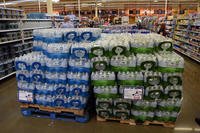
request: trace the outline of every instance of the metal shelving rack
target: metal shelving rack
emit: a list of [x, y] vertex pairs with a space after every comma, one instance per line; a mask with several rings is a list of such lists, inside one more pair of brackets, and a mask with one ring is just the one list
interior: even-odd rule
[[[175, 44], [174, 45], [174, 50], [175, 50], [180, 53], [185, 55], [190, 58], [200, 63], [200, 29], [200, 25], [193, 24], [195, 23], [193, 22], [197, 20], [200, 21], [200, 18], [192, 18], [190, 19], [185, 18], [183, 19], [179, 19], [177, 20], [177, 24], [175, 29], [174, 36], [173, 38], [175, 39], [177, 43]], [[187, 22], [185, 23], [179, 23], [183, 21]], [[179, 29], [179, 27], [184, 27], [183, 29]]]
[[[0, 34], [11, 32], [19, 32], [21, 33], [21, 37], [22, 38], [13, 40], [5, 41], [0, 42], [0, 46], [4, 45], [8, 45], [12, 43], [19, 42], [23, 44], [21, 45], [24, 45], [24, 41], [30, 40], [33, 39], [33, 36], [28, 37], [24, 37], [24, 32], [28, 30], [40, 29], [47, 28], [51, 28], [51, 25], [46, 25], [46, 23], [45, 24], [45, 26], [37, 25], [34, 27], [29, 27], [23, 28], [24, 23], [28, 21], [29, 22], [39, 22], [39, 23], [48, 22], [48, 21], [51, 22], [51, 20], [49, 19], [32, 19], [16, 18], [2, 18], [2, 16], [0, 16], [0, 22], [11, 23], [13, 22], [18, 23], [18, 28], [14, 29], [6, 29], [0, 30]], [[3, 77], [0, 77], [0, 81], [16, 73], [14, 72], [10, 73], [9, 73]], [[22, 10], [13, 9], [7, 8], [0, 8], [2, 10], [13, 10], [22, 12]], [[61, 21], [60, 19], [56, 21]], [[6, 16], [5, 13], [4, 16]], [[47, 23], [49, 24], [51, 23]]]

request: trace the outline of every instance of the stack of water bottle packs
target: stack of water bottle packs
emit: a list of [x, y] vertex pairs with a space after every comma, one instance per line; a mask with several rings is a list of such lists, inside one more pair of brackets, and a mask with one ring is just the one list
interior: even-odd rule
[[60, 107], [78, 109], [85, 109], [89, 95], [89, 88], [90, 66], [89, 53], [87, 52], [85, 47], [88, 47], [90, 41], [94, 41], [100, 37], [101, 29], [45, 29], [43, 30], [34, 30], [34, 39], [33, 48], [34, 52], [21, 56], [15, 60], [15, 64], [17, 72], [18, 96], [20, 102], [25, 103], [37, 104], [40, 105], [54, 107]]
[[96, 98], [96, 110], [98, 117], [105, 119], [111, 119], [128, 120], [132, 119], [136, 121], [143, 122], [147, 121], [174, 122], [178, 116], [180, 110], [182, 98], [182, 74], [184, 67], [184, 59], [172, 51], [172, 41], [160, 35], [154, 34], [123, 34], [114, 34], [110, 35], [102, 34], [101, 38], [93, 44], [90, 50], [91, 65], [92, 69], [91, 79], [91, 83], [93, 87]]
[[88, 88], [92, 88], [96, 98], [96, 110], [98, 117], [105, 119], [133, 120], [142, 122], [147, 121], [175, 122], [180, 110], [182, 99], [182, 75], [184, 67], [184, 60], [178, 55], [172, 52], [172, 41], [160, 35], [151, 33], [149, 34], [131, 34], [127, 33], [115, 34], [107, 34], [101, 33], [101, 29], [79, 28], [81, 29], [54, 29], [34, 30], [34, 35], [33, 52], [16, 58], [15, 64], [17, 72], [18, 90], [19, 102], [28, 103], [54, 107], [60, 107], [78, 109], [85, 109], [91, 90]]

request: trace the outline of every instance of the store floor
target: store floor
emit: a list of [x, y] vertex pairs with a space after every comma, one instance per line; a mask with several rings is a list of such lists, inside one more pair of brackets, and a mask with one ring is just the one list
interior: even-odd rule
[[157, 126], [132, 126], [115, 122], [97, 122], [94, 117], [87, 123], [83, 124], [79, 123], [61, 121], [57, 120], [52, 122], [50, 119], [39, 118], [27, 117], [23, 117], [20, 113], [19, 104], [17, 101], [17, 93], [15, 77], [9, 78], [0, 83], [0, 133], [17, 133], [15, 132], [22, 133], [55, 133], [55, 132], [59, 133], [63, 132], [64, 133], [123, 133], [155, 133], [187, 133], [200, 132], [200, 128], [194, 121], [194, 117], [199, 116], [200, 118], [200, 86], [199, 88], [200, 82], [200, 64], [197, 63], [185, 57], [184, 85], [184, 98], [183, 102], [182, 111], [176, 123], [176, 130], [168, 128]]

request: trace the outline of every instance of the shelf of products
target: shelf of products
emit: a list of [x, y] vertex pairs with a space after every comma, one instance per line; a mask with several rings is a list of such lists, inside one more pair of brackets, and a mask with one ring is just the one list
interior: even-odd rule
[[190, 17], [192, 18], [177, 19], [177, 23], [173, 38], [177, 41], [178, 41], [175, 45], [175, 50], [193, 59], [196, 61], [200, 62], [200, 36], [200, 19], [198, 18], [194, 18]]
[[[36, 20], [30, 19], [25, 19], [20, 15], [16, 18], [11, 15], [7, 15], [4, 13], [13, 13], [18, 12], [18, 10], [11, 11], [13, 10], [6, 8], [0, 8], [0, 12], [4, 12], [3, 17], [1, 14], [0, 19], [0, 68], [0, 80], [4, 79], [8, 77], [13, 74], [14, 74], [15, 69], [14, 68], [14, 58], [28, 53], [32, 51], [33, 37], [33, 30], [35, 29], [50, 28], [51, 26], [51, 20], [49, 19]], [[20, 10], [19, 10], [19, 14], [23, 14], [24, 13]], [[10, 65], [9, 67], [7, 66]]]
[[20, 19], [24, 18], [24, 11], [23, 10], [8, 8], [4, 8], [0, 7], [0, 16], [1, 20], [5, 19], [5, 20], [9, 19], [8, 20], [16, 19]]
[[175, 48], [173, 49], [184, 55], [200, 63], [200, 60], [194, 56], [190, 54], [188, 54], [188, 53], [183, 51], [183, 50], [179, 48]]

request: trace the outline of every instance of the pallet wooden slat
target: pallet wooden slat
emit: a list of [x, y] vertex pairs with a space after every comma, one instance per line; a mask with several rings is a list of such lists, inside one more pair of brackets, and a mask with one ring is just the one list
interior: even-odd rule
[[58, 107], [52, 107], [39, 105], [33, 104], [21, 104], [20, 107], [23, 108], [27, 108], [31, 107], [34, 108], [38, 108], [39, 110], [51, 112], [59, 113], [64, 112], [68, 112], [76, 114], [74, 115], [84, 116], [85, 112], [82, 108], [81, 110], [77, 109], [64, 108]]
[[175, 127], [175, 123], [171, 122], [166, 122], [152, 121], [146, 121], [142, 123], [140, 123], [134, 122], [136, 121], [131, 119], [127, 120], [123, 120], [115, 118], [103, 118], [99, 116], [97, 116], [97, 121], [103, 122], [110, 121], [118, 121], [123, 124], [127, 124], [135, 126], [136, 125], [142, 125], [147, 126], [156, 125], [170, 128], [174, 128]]

